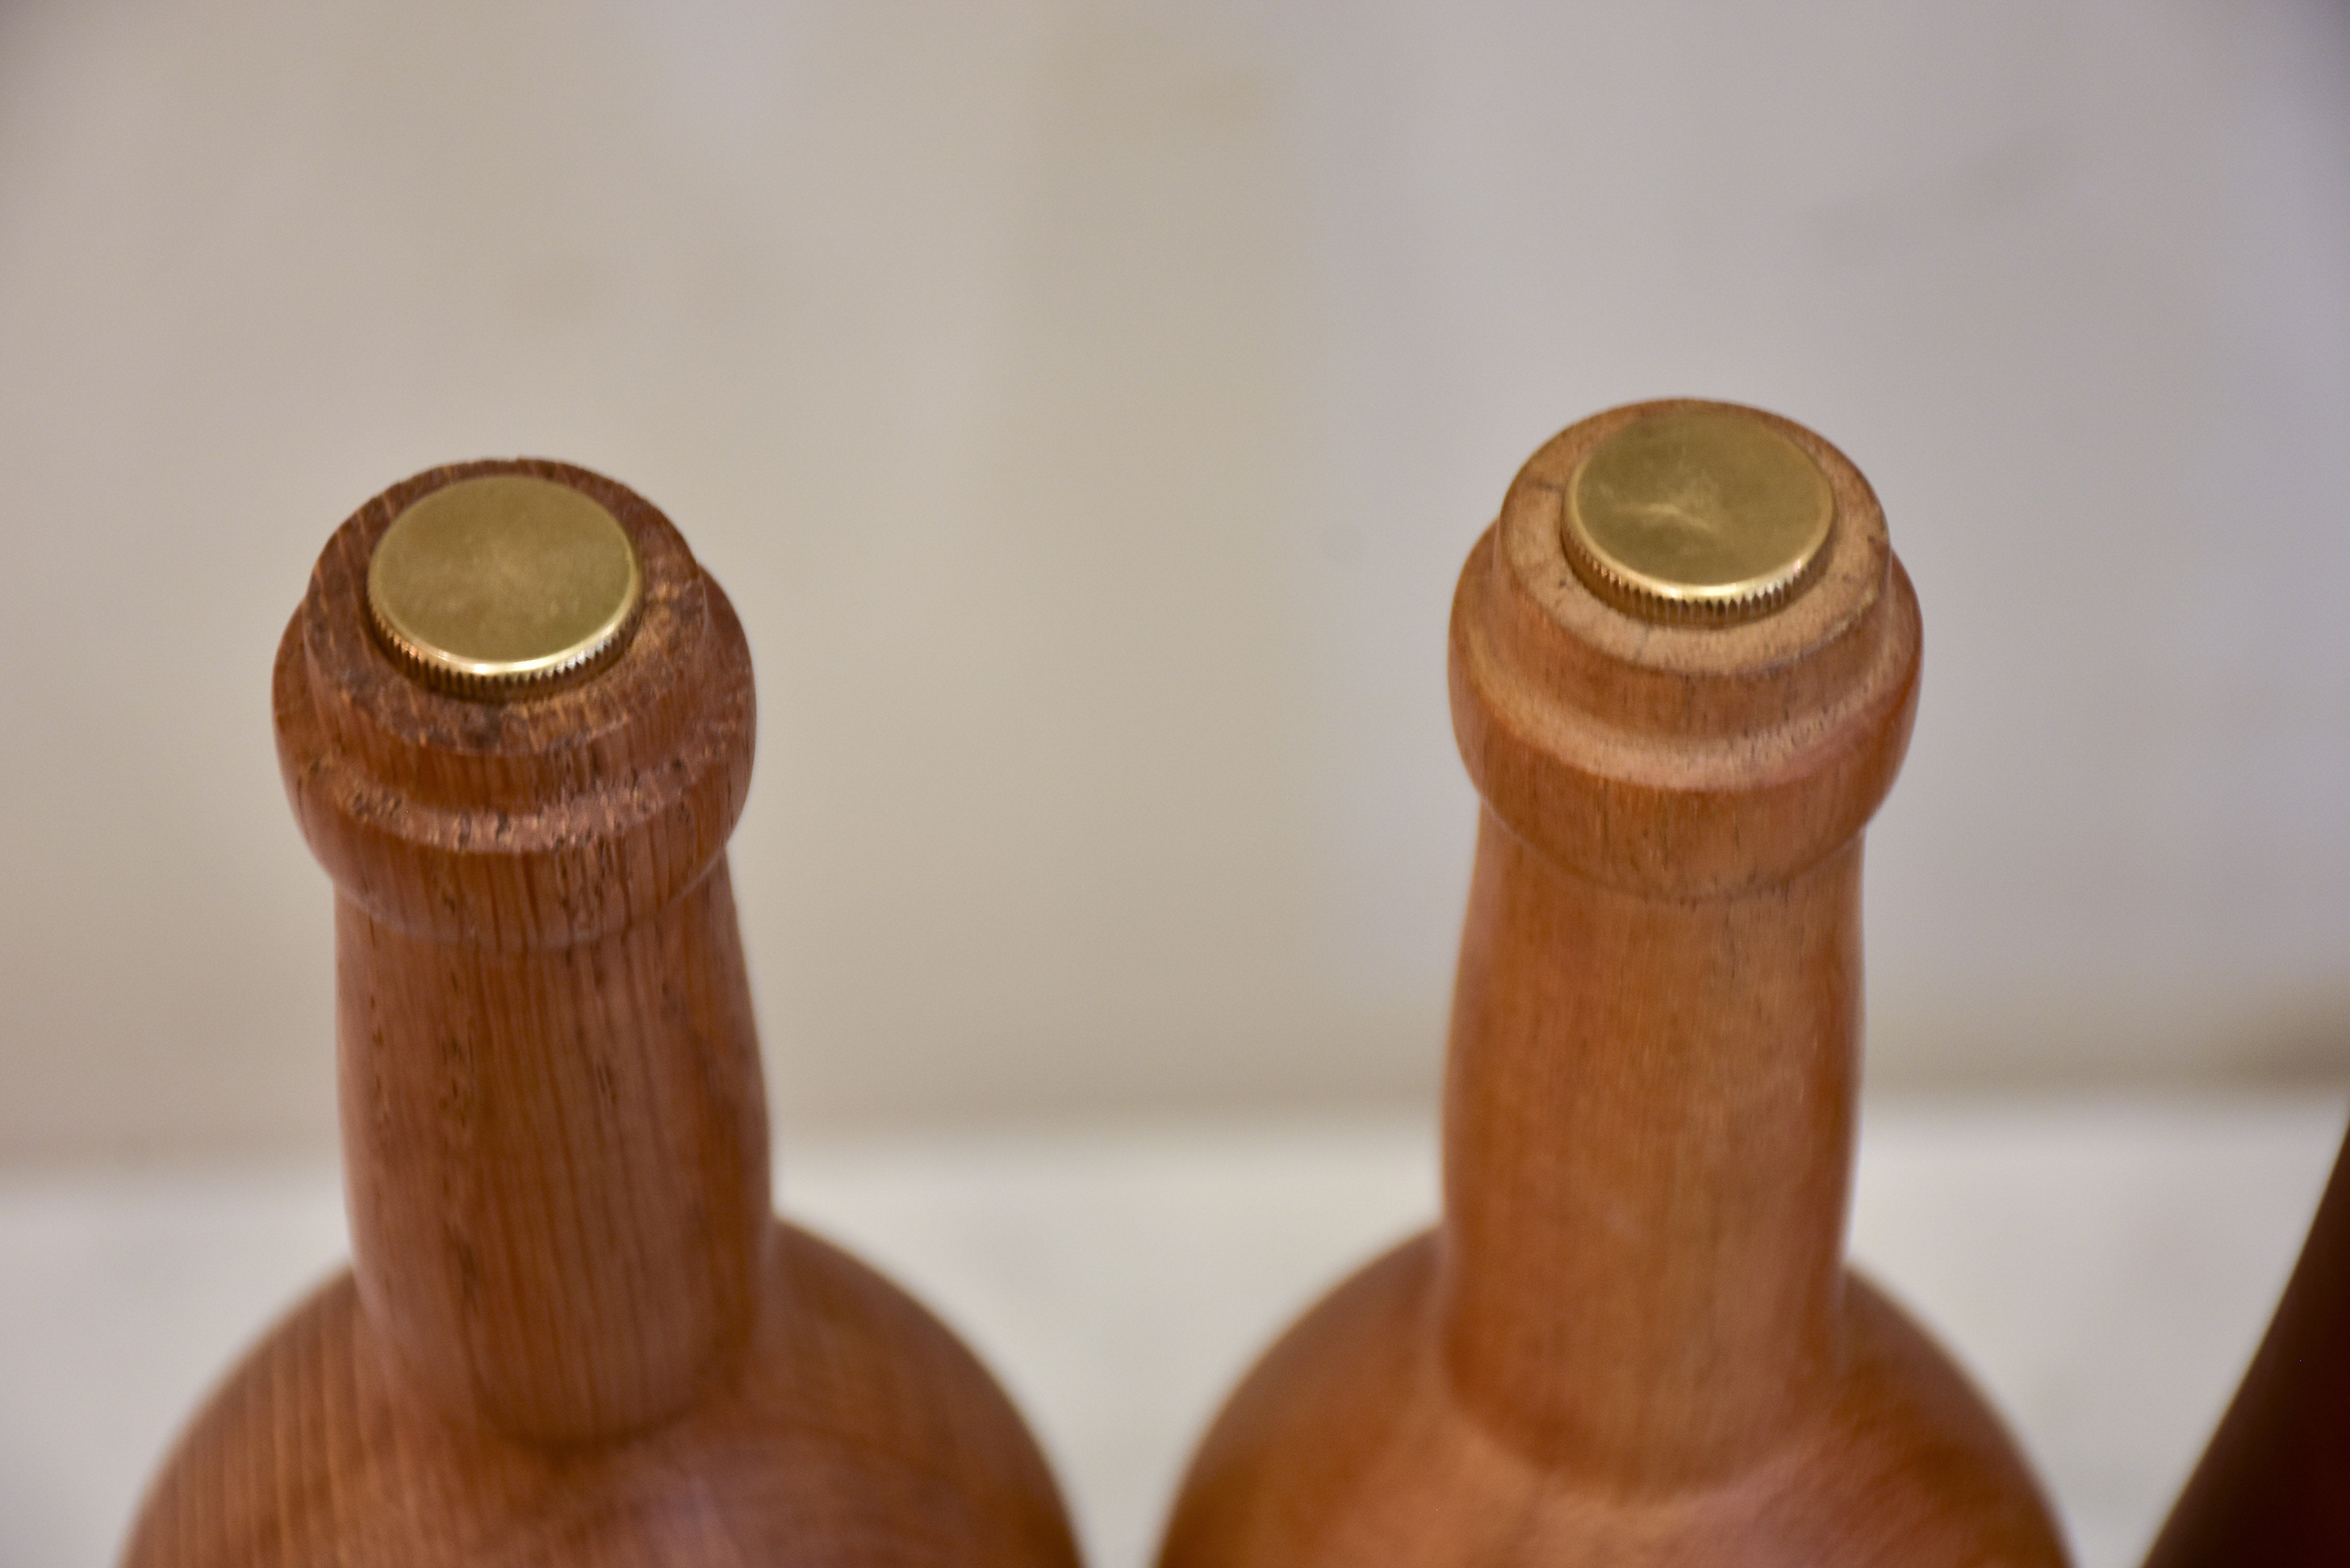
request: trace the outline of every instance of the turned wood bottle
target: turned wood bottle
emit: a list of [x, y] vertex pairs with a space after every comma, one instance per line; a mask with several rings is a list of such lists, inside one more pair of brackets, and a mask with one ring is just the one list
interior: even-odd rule
[[2337, 1568], [2350, 1562], [2350, 1141], [2345, 1141], [2311, 1226], [2303, 1251], [2244, 1379], [2147, 1558], [2147, 1568]]
[[1898, 772], [1915, 711], [1919, 656], [1918, 607], [1868, 486], [1843, 456], [1807, 431], [1750, 409], [1675, 401], [1614, 410], [1566, 431], [1532, 458], [1466, 565], [1453, 606], [1450, 670], [1456, 738], [1482, 804], [1446, 1069], [1443, 1220], [1341, 1286], [1274, 1347], [1233, 1396], [1198, 1452], [1169, 1526], [1161, 1568], [1433, 1568], [1440, 1564], [2052, 1566], [2064, 1558], [2046, 1508], [2008, 1438], [1958, 1370], [1843, 1259], [1861, 1031], [1861, 832]]
[[300, 827], [335, 884], [339, 1098], [354, 1265], [296, 1309], [225, 1380], [156, 1480], [126, 1553], [134, 1568], [253, 1568], [265, 1564], [919, 1564], [1066, 1568], [1076, 1560], [1055, 1487], [1021, 1421], [980, 1365], [916, 1303], [840, 1251], [773, 1217], [762, 1075], [724, 849], [748, 788], [754, 720], [749, 652], [729, 602], [660, 513], [618, 483], [559, 463], [504, 461], [427, 472], [369, 503], [329, 540], [278, 651], [273, 693], [282, 774]]

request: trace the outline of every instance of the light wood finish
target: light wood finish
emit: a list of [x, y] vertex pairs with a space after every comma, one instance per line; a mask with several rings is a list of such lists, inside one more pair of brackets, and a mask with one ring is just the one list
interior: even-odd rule
[[2337, 1568], [2350, 1561], [2350, 1141], [2345, 1141], [2273, 1319], [2236, 1396], [2148, 1555], [2147, 1568]]
[[1840, 514], [1822, 575], [1777, 613], [1725, 628], [1651, 624], [1594, 598], [1563, 556], [1561, 494], [1581, 455], [1641, 408], [1586, 421], [1534, 455], [1468, 562], [1453, 607], [1451, 659], [1455, 732], [1483, 805], [1447, 1061], [1444, 1220], [1341, 1286], [1273, 1349], [1234, 1396], [1200, 1449], [1169, 1527], [1162, 1568], [1431, 1568], [1438, 1564], [2055, 1565], [2064, 1559], [2046, 1508], [2009, 1439], [1962, 1376], [1898, 1311], [1842, 1263], [1861, 1035], [1860, 833], [1897, 774], [1915, 711], [1920, 640], [1916, 604], [1866, 483], [1844, 458], [1805, 430], [1774, 421], [1823, 467]]
[[[280, 649], [274, 688], [281, 765], [300, 826], [337, 886], [338, 1080], [355, 1262], [253, 1351], [196, 1420], [153, 1488], [127, 1552], [137, 1568], [285, 1564], [1074, 1564], [1076, 1556], [1052, 1479], [1016, 1415], [977, 1362], [913, 1302], [837, 1251], [772, 1217], [764, 1094], [724, 851], [750, 780], [754, 711], [748, 651], [731, 607], [664, 518], [625, 488], [572, 467], [532, 462], [465, 465], [422, 474], [368, 504], [330, 540]], [[408, 502], [462, 477], [532, 472], [588, 493], [621, 521], [643, 563], [645, 603], [625, 651], [598, 674], [529, 701], [471, 702], [425, 689], [392, 664], [369, 630], [362, 594], [372, 544]]]

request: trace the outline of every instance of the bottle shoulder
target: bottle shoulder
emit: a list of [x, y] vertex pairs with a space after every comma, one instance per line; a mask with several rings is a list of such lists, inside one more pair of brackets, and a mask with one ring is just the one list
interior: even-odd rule
[[1825, 1568], [1898, 1563], [1905, 1568], [1986, 1564], [2059, 1568], [2067, 1561], [2052, 1515], [2005, 1431], [1965, 1376], [1881, 1292], [1847, 1274], [1839, 1372], [1817, 1410], [1742, 1469], [1694, 1488], [1639, 1492], [1512, 1444], [1462, 1403], [1446, 1374], [1435, 1324], [1442, 1272], [1441, 1240], [1431, 1231], [1403, 1243], [1338, 1286], [1271, 1348], [1233, 1395], [1200, 1448], [1174, 1511], [1159, 1568], [1286, 1564], [1288, 1568], [1420, 1568], [1594, 1561], [1627, 1564], [1809, 1563]]
[[855, 1542], [896, 1563], [1000, 1568], [1076, 1568], [1076, 1555], [1063, 1506], [1035, 1442], [993, 1379], [964, 1346], [910, 1296], [840, 1250], [797, 1228], [779, 1223], [769, 1252], [767, 1296], [750, 1345], [683, 1416], [625, 1441], [568, 1449], [535, 1446], [451, 1422], [402, 1388], [345, 1272], [296, 1308], [237, 1366], [188, 1428], [149, 1493], [123, 1558], [127, 1568], [224, 1568], [348, 1561], [404, 1565], [830, 1562]]

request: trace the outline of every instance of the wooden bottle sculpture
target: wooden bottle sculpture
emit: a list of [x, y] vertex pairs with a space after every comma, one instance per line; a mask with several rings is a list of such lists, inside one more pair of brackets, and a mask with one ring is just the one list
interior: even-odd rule
[[2345, 1141], [2313, 1222], [2303, 1251], [2244, 1380], [2147, 1558], [2147, 1568], [2336, 1568], [2350, 1562], [2350, 1141]]
[[1960, 1373], [1842, 1258], [1861, 1030], [1860, 835], [1897, 774], [1914, 714], [1920, 647], [1917, 605], [1865, 480], [1825, 441], [1771, 415], [1712, 403], [1665, 402], [1616, 410], [1567, 430], [1532, 458], [1466, 565], [1453, 605], [1450, 667], [1456, 736], [1483, 804], [1448, 1050], [1442, 1222], [1344, 1283], [1270, 1352], [1232, 1398], [1196, 1456], [1164, 1541], [1161, 1568], [1432, 1568], [1440, 1564], [2050, 1566], [2064, 1560], [2046, 1508], [2011, 1442]]
[[355, 1266], [301, 1305], [238, 1366], [192, 1425], [151, 1490], [126, 1553], [134, 1568], [256, 1568], [269, 1564], [1070, 1566], [1076, 1557], [1053, 1480], [1020, 1419], [979, 1364], [914, 1302], [838, 1251], [773, 1217], [764, 1088], [724, 848], [747, 792], [754, 722], [749, 650], [729, 602], [660, 513], [616, 483], [558, 463], [504, 461], [428, 472], [363, 506], [328, 542], [276, 660], [275, 720], [283, 774], [300, 826], [336, 885], [339, 1097]]

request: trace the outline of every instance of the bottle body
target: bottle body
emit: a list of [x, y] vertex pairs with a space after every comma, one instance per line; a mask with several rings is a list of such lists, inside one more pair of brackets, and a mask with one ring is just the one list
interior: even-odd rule
[[2345, 1141], [2314, 1216], [2302, 1253], [2252, 1363], [2147, 1558], [2147, 1568], [2218, 1568], [2251, 1562], [2272, 1568], [2314, 1568], [2350, 1561], [2350, 1141]]
[[[1632, 1565], [1771, 1563], [2060, 1564], [2064, 1559], [2043, 1501], [2001, 1425], [1955, 1366], [1841, 1255], [1857, 1061], [1857, 844], [1808, 870], [1789, 888], [1710, 907], [1640, 901], [1548, 866], [1490, 815], [1482, 822], [1448, 1068], [1444, 1220], [1346, 1282], [1285, 1335], [1233, 1396], [1195, 1459], [1166, 1542], [1161, 1564], [1435, 1566], [1598, 1561]], [[1699, 943], [1669, 941], [1658, 928], [1693, 921], [1718, 928]], [[1644, 968], [1668, 971], [1657, 993], [1623, 981]], [[1697, 1023], [1677, 1039], [1656, 1006]], [[1523, 983], [1519, 966], [1546, 961], [1545, 983]], [[1577, 1029], [1542, 1028], [1575, 1002]], [[1721, 984], [1748, 995], [1746, 1007], [1725, 1007]]]
[[[1842, 1260], [1862, 1027], [1859, 906], [1862, 830], [1897, 774], [1915, 711], [1919, 641], [1916, 604], [1865, 482], [1818, 437], [1752, 411], [1675, 403], [1615, 410], [1567, 431], [1530, 461], [1463, 572], [1451, 629], [1455, 735], [1483, 804], [1447, 1057], [1442, 1222], [1344, 1284], [1268, 1353], [1204, 1439], [1170, 1523], [1161, 1565], [1617, 1563], [2058, 1564], [2064, 1559], [2044, 1503], [2001, 1427], [1949, 1361]], [[1596, 593], [1569, 553], [1566, 512], [1589, 454], [1645, 418], [1752, 421], [1813, 462], [1835, 507], [1822, 556], [1773, 584], [1753, 619], [1641, 618], [1628, 595]], [[1687, 522], [1688, 472], [1664, 466], [1684, 495], [1647, 508]]]
[[[849, 1552], [889, 1563], [1074, 1568], [1075, 1550], [1053, 1480], [1018, 1416], [982, 1366], [918, 1304], [843, 1253], [773, 1217], [764, 1095], [724, 847], [748, 788], [754, 714], [748, 649], [730, 606], [660, 514], [620, 486], [573, 468], [525, 462], [431, 472], [371, 502], [331, 539], [279, 651], [274, 691], [281, 767], [297, 821], [337, 887], [338, 1077], [355, 1266], [295, 1311], [233, 1372], [166, 1461], [131, 1534], [128, 1564], [201, 1568], [358, 1561], [390, 1564], [827, 1563]], [[628, 538], [643, 600], [627, 643], [578, 680], [501, 703], [421, 685], [368, 626], [369, 569], [376, 544], [414, 502], [482, 477], [558, 485], [589, 498]]]

